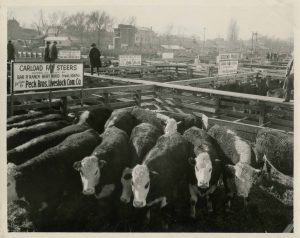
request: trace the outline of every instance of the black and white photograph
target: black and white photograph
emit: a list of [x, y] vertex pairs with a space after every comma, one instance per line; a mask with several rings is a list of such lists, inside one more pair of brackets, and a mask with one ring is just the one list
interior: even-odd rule
[[93, 233], [106, 234], [152, 233], [205, 235], [215, 233], [296, 233], [296, 199], [294, 176], [297, 172], [294, 162], [296, 126], [294, 74], [297, 43], [300, 28], [296, 18], [298, 6], [297, 0], [228, 0], [120, 1], [29, 1], [1, 1], [1, 76], [7, 80], [1, 80], [1, 147], [3, 151], [1, 178], [1, 236], [47, 234], [57, 237], [71, 232], [86, 235]]

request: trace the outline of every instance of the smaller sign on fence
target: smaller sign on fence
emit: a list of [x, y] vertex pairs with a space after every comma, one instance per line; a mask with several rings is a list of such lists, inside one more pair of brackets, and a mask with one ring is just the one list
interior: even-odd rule
[[25, 63], [17, 62], [13, 62], [13, 91], [26, 91], [30, 90], [35, 91], [45, 89], [64, 88], [83, 87], [83, 63], [53, 63], [55, 64], [45, 63], [29, 62]]
[[81, 58], [81, 54], [80, 50], [59, 50], [58, 54], [58, 58], [61, 59], [79, 59]]
[[173, 59], [174, 57], [174, 53], [172, 52], [164, 52], [166, 53], [162, 53], [162, 59]]
[[119, 66], [140, 66], [141, 64], [141, 55], [119, 55]]
[[220, 75], [229, 74], [233, 74], [237, 73], [238, 65], [238, 61], [221, 61], [219, 62], [218, 73]]
[[237, 73], [238, 65], [239, 53], [228, 53], [224, 54], [219, 54], [221, 55], [217, 56], [218, 70], [218, 75], [233, 74]]

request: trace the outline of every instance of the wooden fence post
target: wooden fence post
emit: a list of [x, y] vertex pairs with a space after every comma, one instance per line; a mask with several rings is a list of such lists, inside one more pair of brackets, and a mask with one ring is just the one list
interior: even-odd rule
[[109, 93], [105, 92], [104, 91], [103, 96], [105, 105], [107, 105], [108, 107], [109, 103]]
[[10, 101], [11, 99], [10, 103], [10, 107], [9, 116], [13, 116], [14, 114], [14, 95], [13, 80], [13, 71], [12, 66], [13, 68], [13, 63], [10, 62], [10, 92], [11, 94]]
[[258, 120], [259, 118], [259, 126], [262, 126], [264, 124], [265, 114], [265, 105], [261, 104], [260, 106], [259, 115]]
[[140, 107], [141, 105], [141, 90], [136, 90], [135, 95], [135, 101], [137, 106]]
[[68, 109], [67, 108], [67, 97], [66, 96], [61, 98], [62, 102], [62, 112], [65, 117], [67, 114]]

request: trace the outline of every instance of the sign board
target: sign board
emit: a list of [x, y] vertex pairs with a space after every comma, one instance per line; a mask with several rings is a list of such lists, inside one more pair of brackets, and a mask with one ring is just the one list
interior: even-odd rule
[[80, 50], [59, 50], [58, 55], [58, 59], [79, 59], [81, 58], [81, 54]]
[[237, 73], [238, 65], [239, 53], [228, 53], [224, 54], [219, 54], [221, 55], [217, 56], [218, 70], [218, 75], [233, 74]]
[[165, 52], [167, 53], [162, 53], [162, 59], [173, 59], [174, 57], [174, 53], [172, 52], [168, 53], [170, 52]]
[[141, 64], [141, 55], [119, 55], [119, 66], [140, 66]]
[[221, 61], [219, 62], [218, 73], [220, 75], [229, 74], [233, 74], [237, 73], [238, 65], [238, 61]]
[[[13, 88], [14, 92], [21, 91], [49, 89], [60, 88], [64, 88], [83, 87], [83, 63], [51, 63], [22, 62], [13, 62]], [[53, 72], [51, 74], [50, 69], [53, 68]]]

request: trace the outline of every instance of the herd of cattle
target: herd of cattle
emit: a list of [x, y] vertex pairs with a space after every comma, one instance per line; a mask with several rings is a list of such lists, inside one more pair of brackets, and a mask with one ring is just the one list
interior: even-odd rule
[[[196, 204], [200, 198], [206, 198], [207, 211], [212, 213], [215, 207], [211, 197], [218, 187], [223, 186], [227, 198], [223, 201], [225, 213], [233, 212], [231, 204], [235, 194], [243, 198], [246, 206], [251, 188], [260, 180], [262, 174], [268, 172], [264, 169], [265, 155], [278, 166], [278, 170], [288, 175], [293, 174], [293, 139], [285, 133], [264, 129], [258, 135], [255, 145], [238, 136], [234, 130], [223, 126], [215, 125], [207, 130], [202, 128], [202, 122], [198, 117], [188, 114], [181, 114], [164, 111], [151, 111], [136, 107], [129, 109], [112, 110], [104, 105], [73, 117], [64, 117], [59, 114], [46, 115], [42, 112], [33, 112], [8, 118], [7, 123], [7, 169], [8, 231], [111, 231], [109, 227], [113, 223], [116, 231], [122, 231], [121, 223], [131, 224], [134, 230], [144, 227], [150, 227], [153, 222], [163, 230], [168, 230], [169, 225], [181, 211], [182, 203], [187, 204], [190, 218], [195, 219], [199, 216]], [[281, 152], [275, 148], [280, 148], [285, 151]]]

